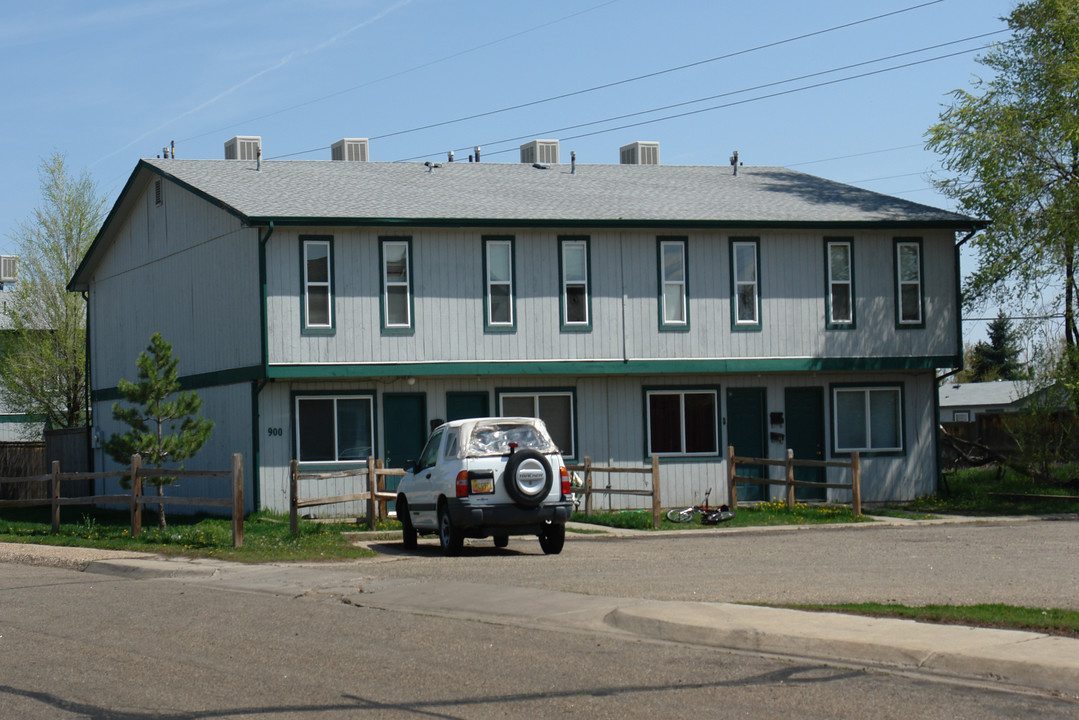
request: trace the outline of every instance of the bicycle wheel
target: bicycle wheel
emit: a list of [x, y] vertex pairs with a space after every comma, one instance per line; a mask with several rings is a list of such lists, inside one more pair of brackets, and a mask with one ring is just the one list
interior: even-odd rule
[[666, 516], [670, 522], [677, 523], [682, 523], [689, 522], [693, 517], [694, 513], [693, 508], [684, 508], [680, 509], [676, 508], [668, 511]]

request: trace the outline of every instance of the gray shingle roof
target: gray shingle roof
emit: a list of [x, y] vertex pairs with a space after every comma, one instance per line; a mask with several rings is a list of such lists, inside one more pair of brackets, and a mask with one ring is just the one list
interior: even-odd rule
[[944, 408], [974, 406], [1007, 406], [1029, 396], [1033, 391], [1029, 382], [1004, 381], [954, 384], [943, 384], [938, 390], [940, 407]]
[[302, 161], [265, 161], [257, 171], [254, 162], [230, 160], [157, 160], [140, 163], [214, 199], [248, 219], [276, 221], [382, 219], [459, 222], [467, 220], [548, 222], [752, 224], [899, 224], [967, 228], [981, 223], [965, 216], [778, 167], [740, 167], [736, 177], [728, 166], [577, 165], [574, 173], [568, 165], [553, 165], [544, 170], [517, 163], [445, 163], [431, 171], [421, 163]]

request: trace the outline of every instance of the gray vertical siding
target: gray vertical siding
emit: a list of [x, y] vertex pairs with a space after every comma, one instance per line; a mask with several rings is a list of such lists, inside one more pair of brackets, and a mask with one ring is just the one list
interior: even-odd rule
[[[295, 452], [295, 429], [291, 405], [294, 392], [370, 391], [375, 394], [376, 442], [379, 454], [389, 431], [381, 422], [382, 395], [395, 392], [425, 392], [428, 418], [446, 418], [446, 393], [454, 391], [488, 391], [495, 412], [495, 389], [530, 388], [572, 388], [574, 395], [578, 463], [587, 455], [597, 464], [647, 468], [644, 387], [692, 388], [705, 386], [718, 388], [720, 403], [720, 454], [710, 458], [663, 458], [661, 465], [663, 506], [686, 505], [699, 500], [707, 487], [713, 488], [713, 499], [727, 498], [726, 430], [729, 418], [725, 406], [725, 390], [734, 387], [765, 387], [768, 412], [783, 411], [784, 390], [788, 387], [820, 386], [825, 396], [826, 456], [831, 459], [831, 402], [829, 390], [833, 383], [895, 383], [903, 386], [904, 414], [904, 453], [862, 458], [863, 501], [904, 500], [935, 492], [936, 473], [931, 394], [936, 390], [932, 372], [913, 373], [858, 373], [702, 375], [651, 377], [624, 376], [523, 378], [519, 376], [420, 380], [411, 386], [404, 379], [391, 382], [372, 381], [272, 383], [261, 392], [259, 432], [261, 447], [260, 506], [285, 513], [288, 506], [288, 465]], [[302, 496], [346, 494], [364, 486], [347, 480], [305, 481], [300, 490]], [[625, 488], [647, 489], [649, 482], [646, 474], [596, 474], [595, 483]], [[621, 496], [596, 496], [596, 508], [647, 507], [646, 499]], [[365, 509], [354, 504], [323, 507], [318, 514], [363, 515]], [[783, 442], [771, 442], [768, 447], [769, 458], [782, 459], [787, 455]], [[851, 479], [847, 470], [830, 470], [829, 481], [846, 483]], [[850, 502], [849, 491], [829, 490], [828, 499], [839, 502]], [[284, 427], [283, 436], [268, 438], [269, 427]], [[773, 485], [770, 495], [783, 498], [782, 486]], [[770, 477], [781, 479], [782, 468], [770, 468]]]
[[[248, 383], [202, 388], [196, 391], [203, 402], [201, 416], [216, 422], [207, 444], [194, 456], [183, 463], [190, 470], [229, 470], [233, 453], [242, 453], [244, 464], [244, 500], [245, 512], [252, 512], [260, 507], [254, 491], [255, 475], [252, 460], [251, 413], [251, 391]], [[130, 427], [113, 419], [111, 402], [95, 402], [94, 406], [95, 432], [99, 434], [99, 440], [94, 442], [93, 459], [95, 471], [114, 471], [126, 465], [118, 465], [102, 450], [100, 439], [106, 439], [114, 433], [124, 434]], [[231, 497], [231, 481], [221, 479], [185, 478], [164, 490], [166, 495], [197, 497]], [[220, 508], [194, 508], [182, 506], [166, 506], [166, 514], [182, 514], [205, 510], [220, 513], [225, 511]], [[98, 494], [126, 493], [116, 479], [102, 482], [97, 490]]]
[[260, 362], [260, 339], [257, 230], [243, 229], [235, 218], [178, 187], [165, 182], [163, 206], [155, 206], [151, 182], [149, 189], [138, 195], [132, 211], [119, 228], [113, 247], [95, 271], [89, 296], [92, 388], [114, 388], [120, 377], [134, 378], [136, 359], [154, 332], [160, 332], [179, 359], [182, 376], [256, 365]]
[[[657, 237], [671, 233], [616, 231], [547, 230], [404, 229], [390, 234], [352, 228], [278, 229], [268, 244], [270, 364], [396, 363], [429, 360], [449, 362], [543, 361], [550, 360], [839, 358], [952, 356], [958, 353], [953, 235], [945, 232], [923, 233], [926, 326], [918, 329], [896, 329], [892, 232], [759, 232], [761, 325], [757, 330], [732, 331], [730, 292], [730, 233], [699, 231], [683, 233], [688, 238], [689, 328], [687, 332], [663, 331], [659, 327]], [[335, 332], [331, 335], [306, 335], [301, 332], [301, 284], [299, 235], [322, 234], [334, 236]], [[414, 304], [414, 331], [404, 335], [383, 333], [380, 301], [379, 236], [411, 236]], [[515, 238], [516, 332], [484, 332], [482, 236], [507, 234]], [[591, 241], [592, 331], [564, 332], [560, 324], [558, 235], [587, 235]], [[852, 237], [854, 250], [856, 330], [826, 330], [824, 236]]]

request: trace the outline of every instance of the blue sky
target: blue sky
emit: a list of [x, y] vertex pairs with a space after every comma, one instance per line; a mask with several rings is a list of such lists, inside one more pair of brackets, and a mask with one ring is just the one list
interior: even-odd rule
[[[112, 205], [139, 158], [156, 156], [173, 140], [180, 158], [221, 158], [228, 137], [260, 134], [265, 158], [330, 159], [329, 144], [343, 137], [370, 137], [371, 160], [442, 159], [452, 149], [460, 162], [479, 144], [485, 162], [515, 162], [519, 144], [531, 138], [559, 138], [564, 156], [574, 149], [580, 163], [616, 163], [619, 146], [637, 140], [659, 141], [663, 164], [726, 164], [734, 149], [746, 165], [781, 165], [949, 210], [953, 204], [932, 190], [928, 177], [938, 163], [921, 145], [952, 90], [971, 87], [972, 76], [984, 71], [972, 51], [1007, 34], [958, 41], [1003, 29], [1013, 0], [818, 0], [669, 0], [374, 0], [102, 2], [59, 1], [3, 4], [0, 14], [0, 95], [4, 99], [0, 140], [0, 253], [16, 252], [11, 236], [39, 203], [38, 169], [42, 158], [60, 150], [74, 171], [88, 170]], [[966, 323], [968, 341], [984, 332], [984, 323]], [[920, 63], [840, 82], [833, 81], [911, 63]]]

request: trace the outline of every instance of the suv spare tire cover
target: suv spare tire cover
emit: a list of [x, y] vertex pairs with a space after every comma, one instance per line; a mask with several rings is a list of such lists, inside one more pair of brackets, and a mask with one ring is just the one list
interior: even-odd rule
[[517, 505], [527, 508], [537, 507], [546, 499], [553, 485], [553, 472], [550, 464], [544, 455], [533, 449], [517, 450], [509, 459], [504, 470], [504, 484], [507, 492]]

